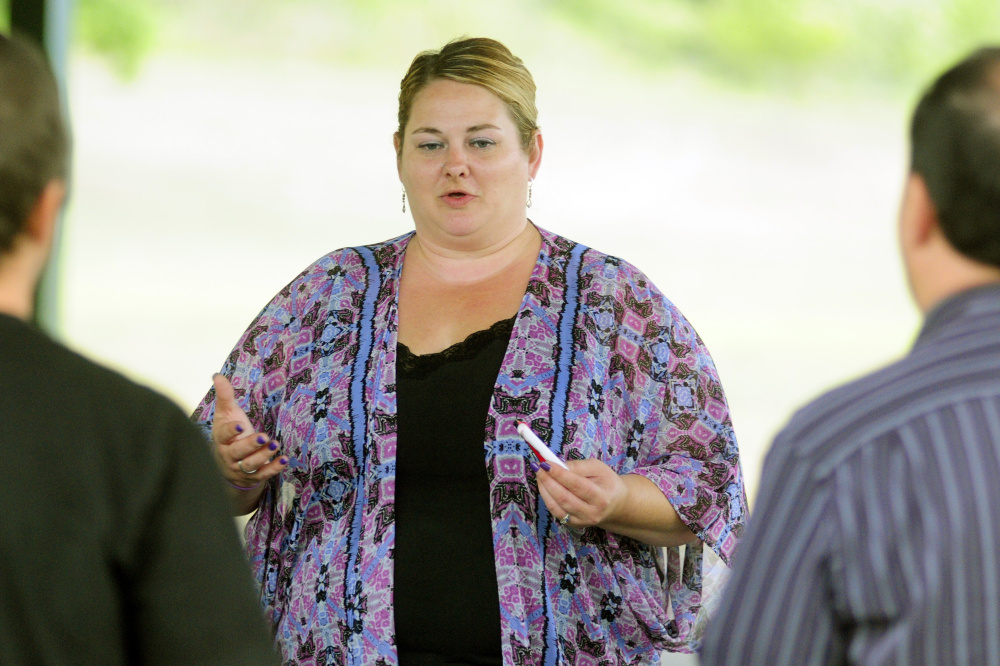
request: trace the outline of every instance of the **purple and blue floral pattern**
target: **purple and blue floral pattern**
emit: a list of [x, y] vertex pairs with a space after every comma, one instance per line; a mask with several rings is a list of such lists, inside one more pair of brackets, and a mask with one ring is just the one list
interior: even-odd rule
[[[744, 529], [747, 507], [736, 443], [723, 390], [708, 351], [684, 317], [641, 272], [624, 262], [542, 230], [542, 248], [517, 316], [484, 426], [485, 464], [488, 469], [505, 664], [531, 666], [563, 664], [657, 664], [659, 649], [691, 651], [687, 637], [700, 606], [702, 542], [728, 562]], [[254, 427], [280, 440], [290, 467], [270, 483], [247, 529], [247, 546], [264, 605], [287, 663], [295, 664], [397, 664], [392, 607], [396, 425], [395, 372], [398, 286], [408, 235], [382, 244], [339, 250], [320, 259], [287, 285], [251, 323], [223, 367]], [[661, 488], [683, 520], [702, 541], [682, 555], [677, 548], [660, 550], [598, 528], [575, 530], [559, 525], [547, 511], [527, 464], [529, 451], [515, 430], [523, 419], [563, 458], [600, 458], [620, 474], [643, 474]], [[215, 410], [211, 391], [194, 414], [208, 429]]]

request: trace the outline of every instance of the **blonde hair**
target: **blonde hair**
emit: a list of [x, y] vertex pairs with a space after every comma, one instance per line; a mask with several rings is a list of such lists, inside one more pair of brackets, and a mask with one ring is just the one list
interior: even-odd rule
[[487, 38], [461, 38], [450, 42], [438, 51], [424, 51], [415, 57], [400, 84], [398, 115], [398, 134], [402, 138], [416, 94], [437, 78], [482, 86], [496, 95], [504, 102], [517, 128], [524, 151], [529, 150], [534, 132], [538, 130], [535, 100], [536, 86], [530, 73], [519, 58], [500, 42]]

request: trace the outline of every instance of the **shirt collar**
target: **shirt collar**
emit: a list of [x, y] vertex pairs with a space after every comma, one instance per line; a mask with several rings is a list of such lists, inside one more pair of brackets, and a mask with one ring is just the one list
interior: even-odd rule
[[956, 322], [971, 316], [992, 312], [1000, 314], [1000, 283], [991, 283], [960, 292], [945, 299], [931, 310], [927, 315], [918, 337], [914, 346], [918, 347], [930, 340], [940, 337], [953, 327]]

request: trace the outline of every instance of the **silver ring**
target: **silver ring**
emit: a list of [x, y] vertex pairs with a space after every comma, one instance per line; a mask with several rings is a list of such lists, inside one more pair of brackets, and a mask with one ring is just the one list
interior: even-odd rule
[[237, 464], [238, 469], [245, 474], [252, 475], [256, 473], [259, 469], [248, 470], [244, 468], [242, 464], [243, 460], [239, 460]]
[[563, 525], [567, 525], [571, 517], [571, 514], [567, 513], [565, 517], [559, 520], [558, 522]]

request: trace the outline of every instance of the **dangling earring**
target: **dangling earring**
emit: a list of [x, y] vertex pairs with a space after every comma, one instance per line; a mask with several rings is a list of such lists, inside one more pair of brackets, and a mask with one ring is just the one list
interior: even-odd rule
[[406, 194], [405, 189], [403, 189], [402, 194], [402, 212], [405, 213], [406, 211]]
[[528, 195], [526, 205], [527, 208], [530, 208], [532, 205], [532, 192], [533, 178], [529, 178], [528, 189]]

